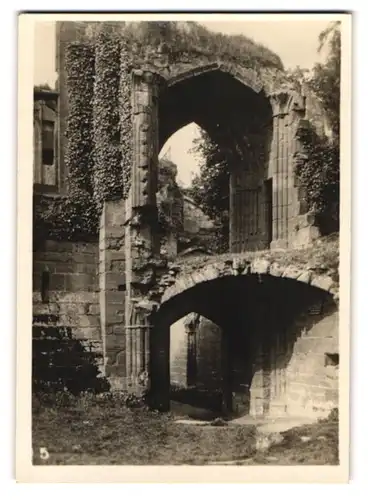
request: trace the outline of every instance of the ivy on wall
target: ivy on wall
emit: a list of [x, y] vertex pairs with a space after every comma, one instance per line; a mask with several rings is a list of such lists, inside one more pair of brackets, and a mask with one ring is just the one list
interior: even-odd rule
[[[282, 69], [279, 58], [270, 51], [243, 37], [227, 37], [209, 32], [195, 23], [189, 23], [184, 26], [176, 23], [140, 23], [138, 28], [133, 24], [94, 23], [92, 27], [88, 24], [80, 26], [79, 42], [68, 43], [65, 61], [69, 105], [67, 131], [67, 146], [65, 161], [69, 176], [67, 180], [68, 194], [66, 198], [41, 201], [35, 210], [36, 217], [35, 226], [52, 238], [69, 239], [97, 238], [100, 213], [104, 200], [127, 196], [130, 184], [130, 173], [132, 162], [132, 133], [131, 86], [130, 73], [133, 65], [139, 66], [149, 55], [153, 57], [163, 42], [173, 58], [173, 50], [178, 52], [176, 56], [185, 60], [190, 56], [208, 55], [215, 53], [253, 67], [260, 66]], [[159, 211], [161, 227], [172, 224], [163, 206]]]
[[66, 54], [66, 64], [69, 107], [67, 130], [68, 143], [65, 153], [65, 163], [68, 174], [67, 182], [68, 186], [68, 193], [66, 197], [60, 198], [43, 198], [35, 200], [34, 219], [35, 237], [45, 238], [45, 235], [52, 238], [69, 240], [88, 239], [97, 235], [98, 227], [98, 214], [93, 194], [93, 181], [92, 177], [94, 158], [92, 129], [93, 121], [93, 110], [92, 101], [95, 73], [95, 53], [93, 45], [76, 42], [69, 45]]
[[132, 145], [133, 141], [132, 132], [132, 122], [131, 118], [132, 114], [131, 103], [131, 86], [130, 73], [132, 66], [132, 55], [128, 45], [128, 41], [124, 39], [121, 40], [120, 65], [120, 75], [119, 98], [120, 120], [120, 132], [122, 140], [120, 145], [121, 149], [121, 170], [123, 178], [123, 195], [125, 199], [127, 197], [130, 185], [130, 178], [132, 159]]
[[309, 211], [313, 213], [321, 230], [322, 234], [328, 234], [339, 230], [340, 175], [339, 163], [340, 163], [339, 145], [325, 137], [320, 137], [312, 127], [299, 129], [297, 136], [302, 146], [302, 151], [297, 157], [296, 172], [300, 185], [303, 189], [303, 194]]
[[94, 154], [94, 173], [93, 177], [96, 206], [101, 209], [103, 201], [123, 196], [123, 177], [121, 173], [121, 167], [122, 157], [120, 143], [121, 134], [120, 127], [119, 98], [120, 72], [120, 41], [118, 37], [108, 30], [108, 26], [97, 35], [95, 50], [95, 69], [96, 73], [93, 98], [93, 132]]

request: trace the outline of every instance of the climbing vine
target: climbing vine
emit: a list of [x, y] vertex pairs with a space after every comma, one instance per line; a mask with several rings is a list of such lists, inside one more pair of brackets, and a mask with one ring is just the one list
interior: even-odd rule
[[[243, 64], [252, 62], [251, 66], [256, 66], [261, 62], [267, 66], [281, 69], [282, 65], [278, 57], [267, 49], [244, 37], [225, 37], [219, 34], [215, 35], [195, 23], [189, 23], [183, 28], [180, 23], [147, 23], [131, 24], [97, 23], [81, 23], [78, 27], [77, 42], [68, 43], [65, 57], [65, 69], [67, 77], [68, 102], [67, 143], [65, 154], [68, 194], [64, 197], [35, 197], [34, 228], [41, 238], [47, 237], [71, 240], [97, 238], [99, 218], [104, 200], [128, 195], [130, 183], [130, 173], [132, 162], [132, 136], [130, 72], [134, 64], [139, 66], [151, 57], [156, 57], [158, 48], [169, 49], [171, 60], [201, 54], [208, 58], [215, 52], [232, 59], [240, 59]], [[162, 207], [160, 219], [162, 226], [172, 225], [172, 214], [167, 215], [168, 207]], [[246, 60], [241, 59], [241, 54], [247, 54]]]
[[127, 40], [122, 39], [121, 45], [120, 62], [120, 76], [119, 99], [120, 119], [121, 149], [121, 168], [123, 179], [123, 193], [124, 197], [127, 197], [130, 185], [130, 175], [132, 159], [132, 122], [131, 117], [132, 113], [131, 106], [131, 93], [130, 80], [129, 76], [132, 65], [131, 58], [131, 53], [129, 50]]
[[103, 201], [123, 196], [123, 177], [121, 173], [121, 162], [122, 158], [120, 144], [121, 133], [120, 128], [119, 97], [120, 73], [120, 39], [110, 31], [108, 26], [97, 35], [95, 50], [95, 70], [96, 74], [94, 87], [93, 108], [93, 133], [94, 155], [94, 196], [97, 208], [101, 208]]
[[299, 179], [300, 185], [303, 189], [303, 196], [307, 204], [308, 210], [312, 212], [316, 217], [318, 223], [323, 234], [327, 234], [333, 232], [338, 231], [339, 227], [340, 172], [339, 165], [340, 160], [339, 145], [325, 137], [319, 137], [313, 128], [299, 129], [298, 138], [302, 146], [302, 153], [298, 155], [296, 166], [296, 173]]
[[305, 82], [320, 100], [331, 127], [331, 137], [319, 136], [313, 128], [301, 128], [298, 133], [298, 137], [302, 146], [302, 152], [298, 158], [296, 172], [304, 192], [304, 197], [309, 210], [315, 214], [321, 230], [324, 235], [339, 230], [340, 175], [340, 86], [341, 42], [340, 23], [336, 22], [329, 25], [319, 36], [320, 48], [327, 45], [328, 49], [328, 54], [324, 64], [319, 63], [314, 66], [311, 77]]
[[77, 42], [69, 45], [67, 50], [65, 63], [66, 64], [69, 107], [67, 129], [67, 147], [65, 153], [65, 162], [68, 175], [67, 181], [68, 193], [66, 197], [60, 198], [43, 198], [36, 204], [34, 212], [34, 219], [35, 234], [45, 237], [45, 233], [51, 238], [72, 240], [81, 239], [87, 239], [97, 235], [98, 223], [98, 216], [93, 195], [92, 171], [94, 162], [92, 129], [93, 117], [92, 97], [93, 93], [95, 66], [94, 48], [90, 45]]

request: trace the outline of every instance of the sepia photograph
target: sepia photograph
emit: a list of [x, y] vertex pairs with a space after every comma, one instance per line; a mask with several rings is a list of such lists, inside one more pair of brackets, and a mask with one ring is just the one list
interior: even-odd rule
[[350, 14], [183, 14], [171, 15], [31, 14], [19, 15], [20, 124], [26, 160], [19, 167], [19, 235], [18, 262], [30, 250], [28, 281], [19, 287], [18, 312], [23, 328], [18, 327], [18, 420], [17, 467], [21, 481], [68, 466], [94, 466], [95, 476], [102, 466], [189, 466], [198, 476], [210, 466], [212, 481], [218, 467], [225, 471], [236, 468], [239, 480], [248, 480], [255, 469], [264, 482], [283, 466], [281, 476], [296, 481], [294, 470], [317, 470], [322, 482], [337, 473], [347, 482], [348, 466], [350, 171], [349, 141], [350, 25]]

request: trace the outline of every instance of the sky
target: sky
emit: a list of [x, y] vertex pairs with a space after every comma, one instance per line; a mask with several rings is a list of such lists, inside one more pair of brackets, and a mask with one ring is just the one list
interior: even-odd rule
[[[242, 34], [268, 47], [280, 56], [285, 68], [294, 68], [298, 66], [309, 69], [320, 59], [318, 52], [318, 36], [328, 23], [327, 19], [295, 20], [279, 19], [275, 16], [271, 21], [259, 20], [255, 21], [243, 20], [226, 22], [210, 21], [201, 23], [208, 29], [226, 34]], [[193, 140], [198, 134], [198, 127], [194, 124], [190, 124], [175, 133], [163, 147], [160, 155], [167, 153], [170, 158], [178, 167], [178, 180], [184, 185], [189, 185], [193, 174], [198, 172], [198, 158], [190, 154]], [[48, 83], [52, 87], [56, 81], [55, 64], [55, 28], [53, 22], [37, 22], [35, 32], [35, 63], [34, 84]]]

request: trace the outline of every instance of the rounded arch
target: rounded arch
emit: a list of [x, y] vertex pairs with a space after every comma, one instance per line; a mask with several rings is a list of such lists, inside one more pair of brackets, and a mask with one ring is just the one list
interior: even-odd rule
[[240, 255], [235, 255], [231, 257], [218, 258], [215, 262], [199, 265], [194, 262], [192, 270], [187, 263], [188, 271], [179, 273], [176, 277], [175, 282], [166, 288], [161, 297], [161, 305], [173, 298], [189, 290], [197, 285], [217, 280], [226, 276], [251, 275], [267, 275], [279, 278], [294, 280], [329, 293], [336, 299], [338, 298], [338, 283], [330, 276], [326, 274], [320, 274], [300, 264], [295, 264], [289, 265], [281, 263], [276, 260], [271, 260], [260, 258], [255, 258], [252, 260], [242, 259]]

